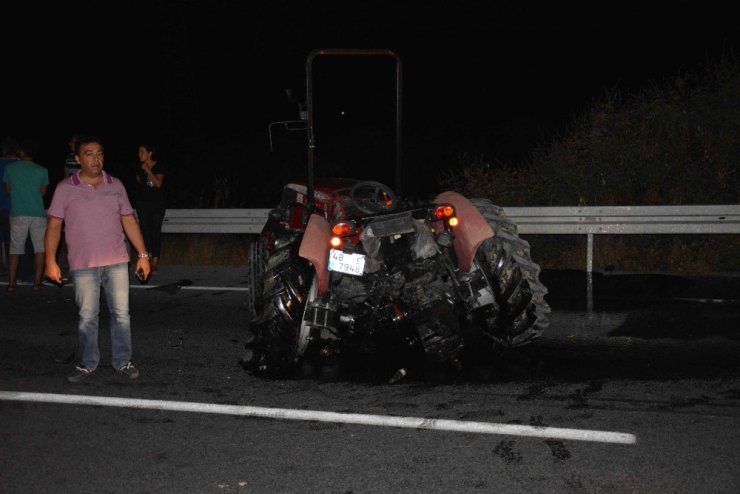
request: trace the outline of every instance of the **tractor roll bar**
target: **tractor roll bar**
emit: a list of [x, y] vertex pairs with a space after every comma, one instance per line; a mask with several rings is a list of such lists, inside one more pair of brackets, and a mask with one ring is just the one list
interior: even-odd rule
[[307, 204], [312, 205], [314, 200], [314, 151], [315, 145], [313, 111], [313, 83], [312, 72], [314, 59], [319, 56], [392, 56], [396, 62], [396, 169], [395, 173], [396, 183], [395, 192], [400, 195], [402, 183], [401, 164], [401, 136], [402, 108], [401, 104], [402, 84], [402, 66], [400, 57], [393, 51], [389, 49], [315, 49], [309, 53], [306, 63], [306, 97], [308, 126], [307, 130], [308, 150]]

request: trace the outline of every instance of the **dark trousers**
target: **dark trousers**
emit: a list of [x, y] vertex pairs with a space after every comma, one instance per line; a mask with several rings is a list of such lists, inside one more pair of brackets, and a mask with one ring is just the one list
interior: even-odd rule
[[147, 248], [152, 255], [152, 257], [159, 258], [161, 249], [161, 230], [166, 208], [163, 204], [151, 203], [153, 204], [145, 203], [137, 206], [137, 213], [145, 244]]

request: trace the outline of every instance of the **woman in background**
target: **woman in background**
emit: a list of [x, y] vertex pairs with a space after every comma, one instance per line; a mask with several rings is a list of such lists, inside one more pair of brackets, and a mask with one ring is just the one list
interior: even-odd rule
[[137, 189], [136, 200], [136, 209], [145, 244], [149, 250], [149, 254], [151, 261], [151, 274], [157, 274], [161, 247], [161, 230], [165, 212], [165, 203], [163, 185], [167, 171], [164, 165], [156, 159], [156, 148], [150, 144], [141, 144], [138, 148], [138, 154], [139, 168], [136, 174]]

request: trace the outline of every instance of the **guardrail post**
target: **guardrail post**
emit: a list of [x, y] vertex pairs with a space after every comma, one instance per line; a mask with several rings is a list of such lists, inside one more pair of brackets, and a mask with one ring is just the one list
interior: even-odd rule
[[592, 313], [593, 309], [593, 244], [594, 238], [593, 233], [587, 233], [587, 264], [586, 268], [587, 300], [587, 311]]

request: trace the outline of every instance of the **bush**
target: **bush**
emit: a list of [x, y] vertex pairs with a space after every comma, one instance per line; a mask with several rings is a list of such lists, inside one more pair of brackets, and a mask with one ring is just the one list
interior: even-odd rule
[[[622, 95], [616, 88], [609, 91], [583, 114], [576, 117], [565, 133], [537, 147], [524, 163], [485, 162], [473, 155], [461, 154], [458, 169], [441, 177], [441, 187], [458, 191], [470, 197], [485, 197], [502, 206], [566, 206], [736, 204], [740, 199], [740, 174], [737, 163], [740, 155], [740, 70], [734, 58], [727, 57], [700, 76], [680, 75], [663, 84], [655, 84], [634, 95]], [[618, 238], [599, 237], [595, 245], [595, 268], [610, 266], [634, 270], [658, 270], [666, 268], [683, 271], [738, 270], [737, 254], [740, 241], [736, 236], [701, 236], [665, 237], [623, 236]], [[586, 252], [579, 239], [567, 238], [538, 239], [546, 251], [534, 251], [545, 258], [544, 266], [571, 265]]]

